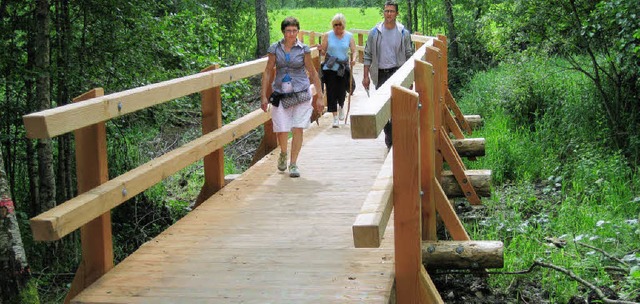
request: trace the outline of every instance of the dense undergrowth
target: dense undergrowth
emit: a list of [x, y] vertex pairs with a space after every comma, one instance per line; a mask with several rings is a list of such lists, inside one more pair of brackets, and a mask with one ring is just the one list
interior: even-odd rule
[[[505, 244], [505, 267], [502, 271], [510, 272], [526, 270], [536, 261], [546, 262], [567, 269], [596, 286], [611, 289], [624, 299], [637, 301], [640, 293], [640, 178], [638, 170], [618, 151], [612, 148], [607, 138], [607, 131], [601, 119], [603, 111], [594, 100], [594, 89], [584, 75], [568, 68], [568, 64], [560, 59], [545, 59], [533, 57], [521, 57], [489, 71], [477, 74], [460, 93], [459, 103], [464, 113], [480, 114], [484, 120], [484, 127], [472, 136], [486, 138], [486, 156], [475, 162], [468, 162], [468, 168], [490, 168], [493, 172], [494, 189], [492, 198], [484, 201], [486, 218], [466, 225], [473, 239], [500, 240]], [[530, 285], [548, 291], [543, 297], [551, 303], [566, 303], [573, 297], [586, 297], [591, 291], [559, 271], [538, 268], [525, 275], [498, 274], [490, 276], [493, 286], [506, 291], [520, 293]]]

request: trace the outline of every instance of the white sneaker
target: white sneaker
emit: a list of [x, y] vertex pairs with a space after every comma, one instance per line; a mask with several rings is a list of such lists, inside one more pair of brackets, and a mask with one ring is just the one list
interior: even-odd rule
[[334, 117], [332, 127], [334, 128], [338, 128], [339, 126], [339, 122], [338, 117]]
[[345, 114], [343, 108], [344, 107], [339, 107], [339, 118], [340, 120], [344, 120], [345, 118]]

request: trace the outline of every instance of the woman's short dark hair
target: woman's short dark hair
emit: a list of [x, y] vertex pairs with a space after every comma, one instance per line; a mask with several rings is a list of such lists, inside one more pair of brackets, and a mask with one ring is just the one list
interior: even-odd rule
[[397, 13], [398, 11], [398, 5], [396, 1], [386, 1], [384, 7], [389, 6], [394, 6]]
[[298, 20], [294, 17], [287, 17], [282, 21], [281, 26], [281, 31], [284, 32], [286, 27], [291, 26], [296, 26], [296, 27], [299, 31], [300, 27], [300, 25]]

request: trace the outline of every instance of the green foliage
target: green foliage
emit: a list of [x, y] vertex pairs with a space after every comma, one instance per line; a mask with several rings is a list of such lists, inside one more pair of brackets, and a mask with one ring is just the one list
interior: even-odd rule
[[40, 303], [40, 301], [35, 280], [31, 279], [30, 279], [22, 290], [20, 294], [20, 298], [18, 303], [25, 304], [36, 304]]
[[[455, 43], [458, 50], [457, 54], [451, 54], [451, 47], [450, 45], [449, 64], [449, 86], [454, 93], [464, 85], [478, 71], [484, 71], [496, 64], [492, 55], [488, 50], [489, 48], [486, 34], [485, 33], [485, 23], [490, 21], [484, 17], [485, 12], [490, 8], [490, 2], [480, 0], [478, 1], [463, 1], [459, 3], [454, 1], [456, 3], [453, 8], [454, 24], [457, 35], [454, 41], [449, 41], [449, 44]], [[444, 29], [447, 25], [443, 25], [439, 29], [440, 31], [432, 34], [444, 34], [451, 35], [449, 26], [445, 33]], [[444, 16], [444, 7], [439, 12], [440, 16]]]
[[[463, 97], [457, 100], [464, 112], [482, 114], [486, 127], [473, 135], [487, 140], [487, 155], [476, 162], [469, 162], [469, 168], [491, 168], [496, 189], [491, 199], [485, 201], [488, 218], [469, 226], [473, 239], [487, 239], [502, 240], [505, 244], [505, 271], [526, 270], [537, 259], [569, 269], [581, 277], [599, 286], [608, 286], [631, 299], [640, 287], [632, 269], [638, 265], [637, 259], [625, 256], [637, 250], [640, 243], [640, 227], [638, 216], [640, 212], [640, 177], [624, 156], [606, 141], [607, 134], [601, 108], [594, 97], [592, 84], [580, 72], [565, 68], [567, 62], [556, 58], [548, 60], [524, 56], [491, 70], [477, 74], [461, 93]], [[548, 269], [541, 269], [526, 277], [503, 276], [493, 275], [492, 280], [496, 287], [518, 286], [524, 281], [550, 292], [550, 302], [565, 303], [571, 296], [584, 293], [578, 283], [564, 275]], [[593, 246], [619, 258], [625, 257], [630, 260], [627, 273], [619, 274], [605, 271], [604, 266], [620, 266], [620, 263], [582, 244]], [[562, 246], [553, 245], [553, 240], [567, 243]]]
[[[461, 93], [464, 97], [460, 101], [463, 112], [480, 114], [487, 120], [484, 132], [497, 137], [496, 154], [490, 153], [479, 164], [494, 168], [508, 168], [511, 176], [503, 176], [500, 169], [496, 170], [498, 181], [503, 179], [544, 179], [545, 175], [556, 174], [552, 171], [564, 163], [572, 161], [576, 154], [586, 147], [593, 145], [600, 147], [607, 147], [607, 129], [603, 120], [603, 110], [593, 98], [593, 90], [586, 78], [581, 74], [565, 67], [566, 61], [523, 56], [518, 60], [514, 60], [488, 72], [478, 74]], [[511, 154], [515, 155], [512, 163], [519, 164], [524, 160], [535, 161], [536, 166], [527, 173], [519, 174], [519, 170], [509, 168]], [[516, 141], [508, 137], [513, 136], [521, 139]], [[494, 148], [488, 146], [489, 151]]]

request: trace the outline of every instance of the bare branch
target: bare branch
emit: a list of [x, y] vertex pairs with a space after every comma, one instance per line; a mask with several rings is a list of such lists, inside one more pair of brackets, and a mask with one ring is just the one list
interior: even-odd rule
[[579, 242], [575, 242], [580, 245], [597, 251], [601, 253], [607, 257], [623, 265], [628, 268], [629, 266], [627, 263], [620, 259], [616, 257], [615, 257], [601, 249], [595, 247], [584, 243]]
[[586, 287], [595, 292], [600, 299], [605, 303], [610, 304], [640, 304], [640, 303], [636, 302], [627, 301], [619, 300], [614, 300], [607, 298], [601, 289], [594, 285], [581, 278], [571, 271], [561, 267], [552, 264], [539, 261], [535, 261], [529, 269], [523, 271], [509, 272], [488, 272], [488, 274], [524, 274], [532, 272], [534, 268], [540, 266], [540, 267], [549, 268], [560, 272], [568, 276], [579, 283]]

